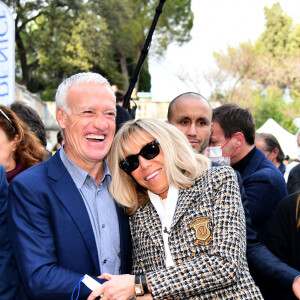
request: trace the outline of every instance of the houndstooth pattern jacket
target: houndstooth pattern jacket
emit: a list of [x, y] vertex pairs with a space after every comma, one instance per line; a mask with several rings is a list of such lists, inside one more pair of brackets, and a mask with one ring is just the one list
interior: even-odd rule
[[170, 249], [175, 265], [167, 268], [165, 264], [165, 257], [160, 219], [154, 207], [151, 203], [141, 206], [130, 218], [133, 246], [133, 274], [147, 274], [152, 293], [153, 299], [263, 299], [249, 272], [246, 257], [246, 243], [245, 220], [239, 189], [235, 173], [231, 167], [215, 167], [206, 170], [202, 176], [196, 179], [195, 184], [189, 188], [180, 190], [176, 209], [170, 230], [169, 239]]

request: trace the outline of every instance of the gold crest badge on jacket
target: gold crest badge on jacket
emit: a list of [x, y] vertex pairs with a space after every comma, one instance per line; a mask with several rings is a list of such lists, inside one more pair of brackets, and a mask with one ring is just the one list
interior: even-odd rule
[[204, 245], [208, 245], [212, 240], [211, 232], [210, 231], [208, 227], [210, 220], [208, 217], [198, 217], [190, 223], [189, 227], [195, 229], [195, 232], [196, 240], [194, 243], [194, 245], [199, 245], [197, 244]]

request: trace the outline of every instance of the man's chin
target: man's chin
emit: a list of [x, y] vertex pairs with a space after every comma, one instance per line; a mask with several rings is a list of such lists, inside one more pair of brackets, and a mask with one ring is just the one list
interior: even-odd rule
[[194, 151], [199, 153], [200, 149], [201, 149], [201, 145], [197, 144], [193, 144], [195, 145], [191, 144], [192, 147]]
[[198, 151], [200, 154], [204, 154], [204, 152], [208, 145], [209, 141], [207, 138], [204, 143], [201, 145], [200, 146]]

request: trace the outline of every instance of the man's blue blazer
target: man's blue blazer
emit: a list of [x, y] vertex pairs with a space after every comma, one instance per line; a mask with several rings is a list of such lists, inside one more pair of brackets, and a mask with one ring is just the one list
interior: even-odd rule
[[11, 243], [8, 230], [7, 217], [7, 197], [8, 187], [6, 175], [6, 171], [2, 165], [0, 165], [0, 299], [11, 300], [17, 299], [18, 283], [18, 276], [16, 266], [13, 257]]
[[[13, 248], [22, 284], [29, 299], [70, 299], [73, 289], [83, 275], [99, 276], [101, 272], [98, 259], [95, 239], [87, 210], [80, 194], [73, 180], [62, 162], [58, 151], [55, 155], [46, 161], [28, 169], [17, 176], [9, 185], [9, 217]], [[117, 209], [120, 233], [121, 257], [121, 273], [131, 273], [131, 239], [128, 218], [123, 209], [116, 205]], [[90, 292], [82, 283], [81, 286], [80, 299], [86, 299]], [[24, 295], [21, 299], [26, 299]]]
[[249, 162], [242, 172], [240, 172], [243, 182], [243, 184], [248, 201], [248, 205], [252, 221], [252, 223], [258, 232], [259, 238], [263, 240], [264, 233], [272, 216], [274, 213], [277, 206], [281, 199], [287, 195], [287, 188], [286, 183], [282, 174], [278, 169], [265, 155], [260, 149], [255, 148], [254, 154]]

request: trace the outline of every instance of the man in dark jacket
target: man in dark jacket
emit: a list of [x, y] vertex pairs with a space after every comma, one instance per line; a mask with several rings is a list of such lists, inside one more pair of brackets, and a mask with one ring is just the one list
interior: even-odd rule
[[210, 146], [221, 146], [222, 152], [224, 157], [230, 157], [230, 165], [241, 174], [243, 180], [243, 184], [249, 203], [249, 209], [253, 224], [258, 232], [261, 239], [263, 239], [265, 230], [280, 200], [287, 195], [287, 189], [285, 181], [281, 173], [272, 162], [268, 159], [262, 151], [256, 148], [254, 144], [255, 136], [255, 124], [254, 119], [249, 111], [235, 104], [226, 104], [213, 110], [213, 119], [212, 132], [210, 138]]
[[[262, 291], [265, 299], [270, 299], [267, 295], [268, 288], [271, 288], [271, 284], [276, 284], [287, 290], [300, 291], [300, 278], [296, 279], [300, 272], [290, 267], [281, 261], [269, 251], [267, 247], [259, 240], [257, 232], [253, 227], [248, 208], [248, 201], [245, 194], [245, 190], [241, 185], [240, 181], [241, 195], [245, 212], [247, 236], [247, 258], [251, 274], [254, 278], [256, 283]], [[168, 112], [168, 121], [182, 131], [188, 138], [192, 147], [198, 152], [203, 153], [207, 145], [211, 133], [212, 121], [212, 109], [208, 101], [202, 96], [196, 93], [190, 92], [180, 95], [171, 101]], [[240, 179], [239, 174], [237, 179]]]
[[[128, 217], [123, 208], [115, 203], [108, 190], [111, 180], [111, 175], [106, 160], [115, 132], [116, 105], [114, 92], [106, 79], [99, 74], [89, 72], [76, 74], [64, 80], [58, 88], [56, 95], [56, 114], [58, 123], [64, 134], [65, 145], [48, 160], [24, 171], [9, 184], [8, 216], [13, 249], [23, 289], [22, 300], [29, 299], [65, 300], [70, 298], [75, 288], [86, 273], [95, 279], [103, 273], [119, 274], [131, 272], [131, 240]], [[80, 289], [79, 299], [87, 299], [90, 291], [83, 283]]]
[[8, 186], [6, 177], [6, 173], [4, 167], [0, 164], [0, 299], [13, 300], [17, 299], [18, 279], [18, 275], [12, 251], [11, 243], [8, 231], [7, 216], [7, 208]]

